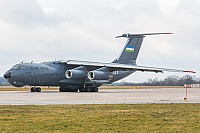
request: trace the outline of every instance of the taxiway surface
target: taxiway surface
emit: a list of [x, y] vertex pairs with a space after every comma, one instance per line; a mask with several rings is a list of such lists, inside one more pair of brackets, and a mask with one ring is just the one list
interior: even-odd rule
[[[84, 92], [80, 93], [80, 92], [77, 93], [69, 92], [49, 91], [43, 91], [39, 93], [35, 92], [36, 93], [32, 93], [27, 91], [4, 91], [0, 92], [0, 105], [40, 105], [63, 104], [134, 104], [157, 103], [184, 103], [184, 99], [186, 96], [186, 92], [185, 88], [164, 88], [162, 89], [117, 89], [101, 90], [100, 89], [98, 93], [88, 93]], [[188, 88], [188, 96], [187, 103], [200, 103], [200, 88]]]

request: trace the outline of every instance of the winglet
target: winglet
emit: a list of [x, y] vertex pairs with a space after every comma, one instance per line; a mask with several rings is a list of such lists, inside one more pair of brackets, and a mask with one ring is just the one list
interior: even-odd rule
[[167, 34], [174, 34], [169, 32], [168, 32], [166, 33], [152, 33], [138, 34], [129, 34], [129, 33], [127, 34], [123, 34], [119, 36], [114, 37], [116, 38], [125, 37], [127, 38], [136, 37], [145, 37], [145, 35], [154, 35]]

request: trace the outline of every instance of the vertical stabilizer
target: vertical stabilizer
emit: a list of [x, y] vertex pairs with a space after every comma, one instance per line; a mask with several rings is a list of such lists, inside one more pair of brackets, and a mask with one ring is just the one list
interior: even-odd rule
[[114, 62], [113, 60], [113, 63], [128, 64], [134, 65], [136, 64], [136, 60], [141, 46], [144, 36], [140, 36], [128, 37], [128, 33], [127, 35], [125, 34], [123, 34], [122, 37], [127, 37], [128, 39], [126, 44], [125, 47], [124, 47], [122, 52], [119, 56]]
[[128, 64], [132, 65], [136, 65], [136, 60], [138, 56], [141, 46], [143, 39], [145, 36], [146, 35], [150, 35], [167, 34], [173, 34], [171, 33], [150, 33], [146, 34], [123, 34], [120, 36], [118, 36], [115, 38], [124, 37], [128, 38], [127, 42], [124, 47], [122, 52], [117, 59], [113, 61], [113, 63]]

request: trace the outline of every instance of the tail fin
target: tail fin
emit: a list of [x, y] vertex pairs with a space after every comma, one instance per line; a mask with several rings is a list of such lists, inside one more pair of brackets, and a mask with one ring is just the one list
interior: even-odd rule
[[146, 34], [123, 34], [120, 36], [118, 36], [115, 38], [124, 37], [128, 38], [127, 42], [122, 52], [119, 57], [120, 58], [118, 58], [111, 63], [114, 63], [127, 64], [136, 65], [136, 61], [138, 54], [140, 50], [141, 45], [144, 37], [146, 36], [144, 35], [149, 35], [166, 34], [173, 34], [171, 33], [150, 33]]

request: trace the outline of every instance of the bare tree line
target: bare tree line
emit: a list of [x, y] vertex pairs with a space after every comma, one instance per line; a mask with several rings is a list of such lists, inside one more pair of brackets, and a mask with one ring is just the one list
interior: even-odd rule
[[169, 76], [166, 78], [162, 80], [163, 79], [159, 80], [158, 78], [151, 79], [148, 79], [147, 81], [139, 83], [129, 82], [122, 82], [116, 85], [131, 86], [183, 86], [185, 84], [200, 84], [200, 78], [195, 77], [197, 76], [186, 75], [182, 77], [179, 77], [175, 75], [170, 75], [172, 76]]

